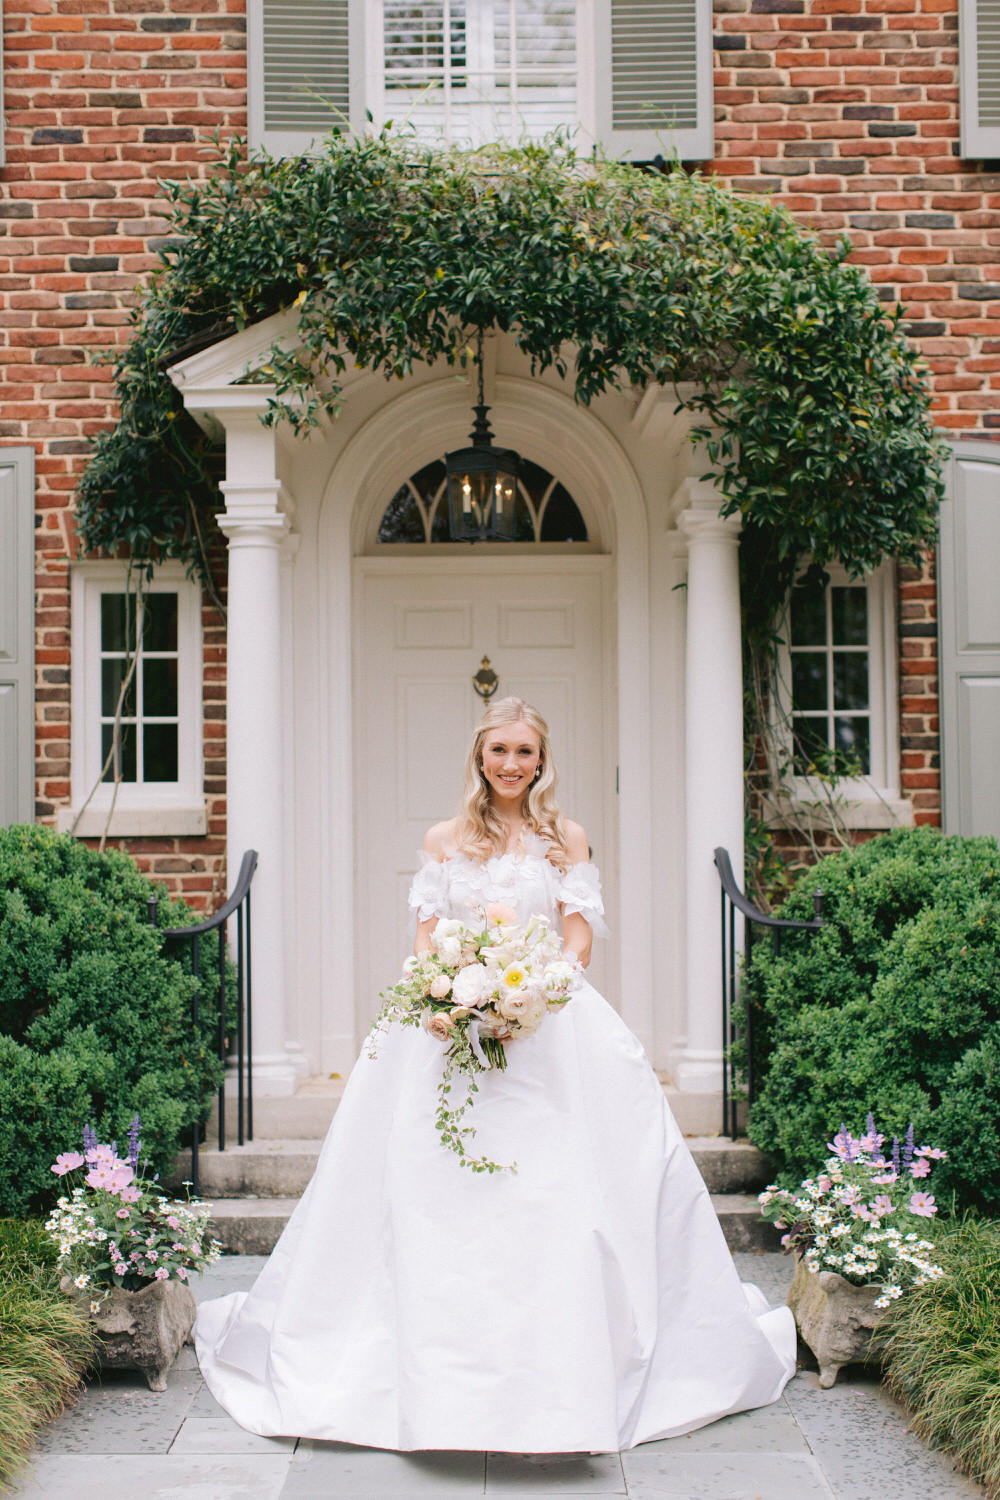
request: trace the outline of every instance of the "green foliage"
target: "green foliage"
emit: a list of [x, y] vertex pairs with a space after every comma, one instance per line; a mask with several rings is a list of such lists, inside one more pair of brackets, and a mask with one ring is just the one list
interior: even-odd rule
[[94, 1335], [71, 1301], [58, 1290], [58, 1278], [50, 1267], [52, 1257], [40, 1223], [0, 1219], [0, 1486], [5, 1487], [28, 1455], [36, 1429], [57, 1415], [74, 1393], [94, 1350]]
[[401, 379], [419, 362], [464, 363], [477, 327], [509, 330], [536, 370], [573, 371], [576, 398], [583, 403], [618, 385], [690, 383], [685, 403], [707, 420], [699, 430], [720, 470], [727, 509], [744, 517], [747, 553], [763, 565], [749, 571], [751, 614], [769, 623], [783, 600], [797, 557], [808, 552], [820, 566], [837, 557], [852, 571], [873, 568], [885, 553], [912, 556], [934, 536], [941, 459], [918, 361], [863, 270], [847, 265], [848, 241], [831, 253], [772, 202], [735, 196], [711, 178], [650, 174], [625, 164], [577, 159], [565, 139], [514, 149], [432, 151], [402, 133], [372, 137], [331, 136], [315, 157], [274, 161], [232, 143], [206, 182], [166, 185], [174, 242], [134, 318], [133, 335], [116, 368], [122, 423], [98, 439], [77, 499], [84, 547], [114, 550], [125, 542], [140, 563], [172, 554], [207, 569], [201, 537], [218, 502], [211, 450], [164, 372], [170, 359], [285, 308], [298, 312], [300, 344], [275, 346], [249, 378], [276, 386], [267, 417], [304, 432], [340, 407], [344, 371], [358, 364]]
[[797, 919], [811, 918], [813, 891], [824, 890], [826, 925], [819, 933], [785, 933], [780, 958], [764, 943], [757, 945], [747, 986], [753, 1010], [759, 1077], [749, 1128], [751, 1139], [774, 1159], [785, 1186], [821, 1167], [827, 1143], [842, 1121], [857, 1135], [871, 1109], [884, 1132], [902, 1134], [912, 1119], [919, 1142], [943, 1147], [950, 1155], [934, 1169], [934, 1189], [939, 1207], [970, 1204], [996, 1208], [1000, 1200], [1000, 853], [993, 838], [943, 837], [932, 829], [902, 829], [833, 855], [800, 877], [778, 914]]
[[[59, 1151], [78, 1149], [84, 1124], [92, 1125], [102, 1139], [124, 1142], [130, 1119], [138, 1110], [152, 1173], [168, 1169], [193, 1121], [202, 1117], [222, 1073], [215, 1046], [218, 961], [215, 945], [203, 945], [201, 1027], [198, 1036], [192, 1030], [191, 1007], [195, 989], [187, 942], [165, 947], [162, 929], [197, 920], [185, 905], [160, 897], [158, 929], [147, 925], [146, 903], [154, 888], [127, 856], [116, 852], [97, 854], [70, 837], [28, 824], [0, 829], [0, 1211], [14, 1215], [52, 1200], [59, 1181], [48, 1170]], [[231, 1004], [235, 994], [233, 973], [227, 973]]]
[[943, 1234], [935, 1234], [937, 1256], [946, 1272], [945, 1279], [909, 1293], [893, 1308], [888, 1325], [889, 1339], [883, 1358], [886, 1384], [910, 1408], [913, 1429], [956, 1458], [965, 1471], [985, 1485], [989, 1500], [1000, 1497], [1000, 1324], [996, 1312], [1000, 1301], [1000, 1225], [967, 1217]]

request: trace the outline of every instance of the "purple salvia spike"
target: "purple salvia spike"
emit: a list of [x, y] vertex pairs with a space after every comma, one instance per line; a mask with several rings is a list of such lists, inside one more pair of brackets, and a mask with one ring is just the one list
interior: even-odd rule
[[892, 1167], [894, 1172], [898, 1178], [900, 1171], [900, 1146], [898, 1136], [894, 1136], [892, 1146]]
[[128, 1129], [129, 1151], [128, 1160], [131, 1167], [135, 1170], [138, 1164], [140, 1145], [140, 1118], [137, 1112], [131, 1121]]
[[914, 1151], [914, 1129], [912, 1121], [908, 1128], [905, 1140], [903, 1152], [902, 1163], [904, 1171], [908, 1171], [912, 1163]]

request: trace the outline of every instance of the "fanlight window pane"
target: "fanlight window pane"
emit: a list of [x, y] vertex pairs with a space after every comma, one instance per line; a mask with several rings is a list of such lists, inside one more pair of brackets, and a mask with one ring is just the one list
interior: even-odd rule
[[420, 134], [436, 140], [476, 145], [498, 138], [537, 138], [556, 128], [576, 124], [576, 0], [429, 0], [414, 5], [403, 0], [383, 0], [384, 36], [384, 79], [391, 113], [405, 110], [405, 117]]
[[[393, 495], [382, 516], [377, 537], [378, 544], [450, 543], [452, 539], [449, 533], [445, 463], [437, 459], [413, 475]], [[520, 469], [517, 519], [514, 540], [520, 542], [588, 542], [587, 527], [579, 508], [566, 489], [546, 469], [522, 458]]]

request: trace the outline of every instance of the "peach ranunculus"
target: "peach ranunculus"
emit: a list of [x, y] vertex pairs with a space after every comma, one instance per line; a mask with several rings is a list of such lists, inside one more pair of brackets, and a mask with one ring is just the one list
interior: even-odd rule
[[422, 1020], [423, 1027], [431, 1036], [440, 1041], [448, 1041], [454, 1028], [454, 1023], [447, 1014], [440, 1012], [425, 1011]]
[[444, 999], [449, 993], [451, 989], [451, 980], [449, 976], [445, 974], [439, 974], [431, 981], [430, 988], [430, 993], [433, 998], [438, 999]]
[[487, 904], [485, 911], [486, 918], [488, 923], [497, 924], [513, 924], [517, 922], [517, 913], [515, 909], [503, 903], [495, 902]]

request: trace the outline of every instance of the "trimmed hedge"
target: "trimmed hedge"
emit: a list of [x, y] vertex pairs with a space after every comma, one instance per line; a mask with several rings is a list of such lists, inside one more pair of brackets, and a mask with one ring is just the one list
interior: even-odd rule
[[842, 1121], [859, 1134], [870, 1109], [884, 1131], [903, 1133], [912, 1119], [919, 1141], [945, 1148], [950, 1156], [934, 1170], [938, 1206], [1000, 1206], [1000, 852], [994, 839], [945, 837], [931, 829], [902, 829], [830, 856], [802, 876], [778, 915], [801, 919], [811, 918], [813, 891], [824, 891], [826, 926], [816, 934], [785, 934], [779, 959], [761, 942], [746, 980], [753, 1011], [758, 1078], [749, 1124], [750, 1138], [773, 1159], [783, 1185], [792, 1185], [821, 1166], [828, 1142]]
[[[31, 825], [0, 828], [0, 1213], [18, 1215], [50, 1203], [58, 1184], [49, 1169], [58, 1152], [79, 1146], [83, 1124], [93, 1125], [102, 1140], [124, 1140], [130, 1119], [138, 1111], [152, 1172], [164, 1172], [174, 1160], [194, 1120], [204, 1118], [223, 1071], [215, 1053], [218, 962], [216, 944], [203, 944], [201, 1025], [197, 1037], [190, 1022], [194, 990], [187, 943], [166, 947], [161, 929], [199, 920], [184, 903], [160, 897], [157, 928], [148, 925], [146, 904], [154, 888], [127, 856], [115, 851], [99, 855], [70, 837]], [[233, 975], [229, 972], [230, 1004], [236, 996]]]

